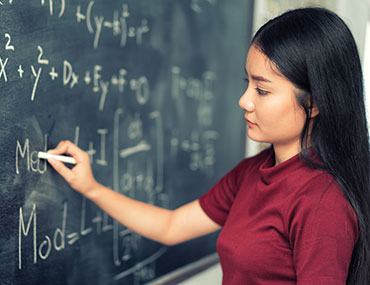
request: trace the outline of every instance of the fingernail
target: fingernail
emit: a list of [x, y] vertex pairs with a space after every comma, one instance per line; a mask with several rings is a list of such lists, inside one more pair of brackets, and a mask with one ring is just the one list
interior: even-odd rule
[[49, 157], [48, 162], [52, 165], [53, 165], [57, 162], [56, 161], [55, 159], [50, 159]]

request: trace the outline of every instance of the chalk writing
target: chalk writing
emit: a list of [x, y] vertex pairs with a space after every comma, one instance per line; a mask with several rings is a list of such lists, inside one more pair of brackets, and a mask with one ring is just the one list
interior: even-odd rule
[[37, 233], [37, 217], [36, 204], [33, 204], [31, 213], [27, 223], [27, 227], [25, 229], [23, 210], [22, 206], [19, 210], [19, 216], [18, 255], [18, 265], [19, 269], [22, 269], [22, 238], [23, 236], [27, 237], [31, 228], [31, 224], [33, 221], [33, 262], [35, 265], [38, 261], [38, 257], [44, 260], [48, 258], [53, 247], [57, 252], [65, 248], [65, 233], [66, 229], [67, 209], [68, 206], [66, 202], [63, 205], [62, 226], [55, 229], [53, 236], [53, 243], [49, 236], [45, 235], [44, 239], [38, 246], [36, 241]]
[[216, 163], [215, 154], [215, 143], [219, 136], [216, 130], [209, 129], [213, 123], [213, 106], [212, 106], [214, 95], [213, 87], [215, 78], [215, 74], [208, 71], [203, 73], [202, 79], [194, 78], [186, 78], [181, 75], [181, 70], [178, 66], [174, 66], [171, 71], [172, 75], [172, 95], [177, 105], [178, 115], [180, 120], [187, 120], [183, 106], [185, 97], [198, 103], [198, 108], [196, 113], [198, 119], [197, 130], [192, 130], [189, 137], [181, 140], [178, 136], [178, 130], [174, 130], [174, 136], [171, 141], [171, 154], [175, 157], [180, 149], [190, 154], [189, 168], [193, 171], [201, 171], [210, 176], [213, 174], [213, 167]]
[[10, 34], [6, 33], [5, 34], [5, 38], [9, 39], [8, 40], [5, 46], [5, 50], [13, 50], [13, 51], [15, 50], [14, 45], [12, 45], [10, 44], [11, 40], [11, 38]]
[[[38, 151], [40, 150], [34, 150], [30, 152], [30, 145], [29, 138], [26, 138], [22, 148], [22, 144], [17, 139], [16, 145], [15, 170], [18, 175], [20, 172], [20, 167], [19, 165], [22, 159], [26, 159], [26, 168], [29, 173], [29, 171], [36, 172], [42, 174], [46, 172], [47, 170], [47, 164], [46, 160], [41, 160], [38, 156]], [[44, 142], [45, 140], [44, 151], [48, 150], [47, 149], [47, 137], [45, 134], [45, 137]]]
[[[105, 80], [101, 77], [102, 65], [95, 65], [92, 71], [88, 70], [77, 72], [73, 67], [72, 63], [66, 58], [63, 62], [63, 71], [58, 71], [53, 63], [48, 73], [49, 76], [52, 81], [58, 79], [60, 73], [63, 74], [62, 79], [63, 85], [72, 88], [78, 85], [80, 76], [87, 86], [93, 81], [92, 91], [96, 93], [100, 92], [100, 98], [97, 107], [99, 111], [103, 111], [109, 91], [110, 84], [117, 86], [120, 93], [123, 93], [126, 80], [127, 69], [123, 68], [119, 69], [118, 72]], [[85, 19], [88, 32], [94, 34], [93, 48], [98, 48], [99, 44], [99, 40], [102, 32], [102, 28], [111, 28], [113, 32], [113, 36], [121, 35], [120, 46], [125, 46], [128, 38], [136, 38], [136, 43], [141, 46], [143, 39], [143, 34], [149, 32], [148, 22], [144, 18], [138, 27], [128, 26], [126, 20], [130, 15], [127, 4], [123, 4], [121, 12], [117, 10], [113, 11], [113, 22], [104, 21], [104, 16], [94, 16], [95, 27], [92, 23], [91, 18], [94, 1], [90, 1], [87, 6], [86, 15], [81, 14], [81, 6], [78, 4], [76, 15], [78, 24]], [[147, 78], [143, 75], [138, 78], [134, 78], [130, 80], [130, 89], [135, 91], [135, 95], [139, 104], [145, 104], [149, 98], [150, 91]], [[31, 101], [35, 100], [37, 89], [42, 73], [42, 67], [34, 65], [30, 65], [31, 73], [34, 78], [30, 97]], [[45, 51], [41, 45], [37, 45], [37, 64], [42, 65], [47, 65], [51, 64], [49, 58], [45, 56]], [[6, 67], [8, 63], [9, 57], [0, 57], [0, 76], [6, 83], [8, 80], [8, 76], [6, 72]], [[16, 51], [15, 45], [11, 43], [12, 41], [10, 32], [4, 34], [7, 41], [4, 47], [6, 51]], [[53, 16], [53, 0], [49, 0], [49, 4], [41, 0], [41, 5], [43, 6], [48, 4], [50, 9], [50, 15]], [[18, 77], [23, 78], [24, 69], [22, 64], [18, 64]], [[59, 18], [63, 15], [65, 8], [65, 1], [61, 0]], [[93, 79], [89, 76], [93, 73]], [[122, 15], [119, 19], [117, 15]]]
[[108, 130], [106, 129], [99, 129], [98, 128], [97, 133], [100, 134], [100, 143], [101, 141], [100, 148], [100, 158], [96, 160], [96, 163], [100, 165], [107, 166], [108, 162], [106, 160], [105, 149], [106, 151], [106, 137]]
[[[71, 26], [87, 38], [86, 45], [92, 57], [76, 57], [73, 50], [60, 46], [57, 54], [48, 40], [43, 38], [32, 41], [27, 50], [29, 56], [25, 57], [18, 30], [8, 27], [2, 28], [0, 36], [3, 40], [0, 46], [0, 82], [7, 87], [16, 82], [26, 91], [19, 94], [21, 102], [26, 102], [35, 113], [45, 101], [50, 111], [40, 116], [39, 128], [43, 131], [25, 134], [23, 128], [11, 144], [15, 155], [13, 172], [18, 180], [26, 175], [36, 181], [32, 189], [32, 195], [26, 197], [23, 206], [17, 206], [18, 214], [14, 227], [18, 232], [18, 269], [23, 273], [30, 265], [36, 267], [66, 254], [69, 248], [89, 246], [91, 240], [109, 237], [111, 262], [115, 269], [113, 281], [119, 281], [130, 275], [139, 283], [155, 278], [157, 260], [167, 251], [167, 247], [159, 245], [141, 255], [145, 239], [115, 221], [90, 201], [71, 190], [66, 196], [63, 192], [68, 185], [59, 186], [55, 173], [45, 160], [39, 159], [37, 152], [54, 146], [57, 140], [68, 138], [88, 153], [93, 170], [97, 169], [106, 175], [104, 183], [113, 190], [147, 203], [167, 208], [171, 207], [166, 181], [165, 162], [184, 162], [187, 172], [198, 172], [204, 176], [213, 176], [216, 162], [216, 144], [220, 134], [214, 128], [214, 99], [216, 74], [211, 71], [202, 69], [196, 77], [189, 74], [180, 64], [170, 67], [166, 75], [170, 87], [166, 91], [153, 79], [153, 70], [142, 68], [133, 68], [129, 58], [124, 54], [133, 47], [146, 55], [155, 25], [152, 19], [124, 0], [110, 9], [100, 9], [102, 3], [94, 1], [33, 0], [32, 5], [42, 11], [52, 23], [64, 25], [72, 14]], [[216, 5], [218, 0], [191, 0], [189, 5], [193, 13], [200, 14]], [[71, 117], [65, 122], [51, 123], [54, 113], [59, 111], [53, 104], [68, 102], [59, 109]], [[122, 57], [110, 59], [96, 56], [103, 50], [108, 50], [113, 47], [122, 53]], [[172, 122], [163, 111], [165, 103], [174, 109]], [[1, 10], [10, 4], [15, 10], [18, 4], [8, 1], [0, 1]], [[47, 213], [55, 210], [54, 219], [44, 223]], [[77, 96], [83, 98], [83, 104], [75, 106]], [[37, 194], [41, 195], [47, 202], [39, 202]], [[84, 118], [85, 109], [93, 116]], [[80, 111], [71, 115], [69, 108]], [[74, 44], [66, 40], [66, 47]], [[189, 112], [193, 122], [189, 123]], [[57, 133], [62, 128], [63, 134]], [[58, 125], [53, 132], [54, 124]]]
[[[48, 5], [49, 6], [49, 10], [50, 16], [53, 16], [54, 14], [54, 0], [44, 1], [46, 0], [41, 0], [41, 5], [44, 6]], [[62, 17], [65, 11], [66, 5], [65, 0], [60, 0], [57, 2], [61, 2], [58, 4], [60, 5], [58, 17]], [[47, 2], [49, 3], [46, 3]]]
[[96, 49], [99, 47], [100, 39], [103, 29], [112, 29], [112, 34], [114, 37], [119, 36], [120, 38], [119, 44], [121, 47], [125, 47], [129, 38], [136, 39], [136, 44], [141, 45], [143, 41], [143, 36], [150, 31], [150, 29], [147, 21], [144, 17], [139, 25], [134, 26], [128, 25], [128, 19], [130, 15], [129, 10], [128, 4], [123, 4], [121, 10], [114, 10], [112, 14], [113, 14], [111, 19], [106, 19], [101, 15], [96, 15], [93, 17], [94, 12], [93, 8], [94, 8], [95, 1], [90, 1], [85, 10], [82, 10], [81, 5], [77, 5], [76, 10], [76, 19], [77, 23], [81, 23], [82, 21], [86, 21], [86, 27], [89, 33], [94, 35], [93, 42], [93, 48]]
[[205, 8], [208, 8], [207, 5], [213, 5], [213, 6], [217, 4], [217, 0], [191, 0], [190, 6], [193, 11], [197, 13], [202, 13]]

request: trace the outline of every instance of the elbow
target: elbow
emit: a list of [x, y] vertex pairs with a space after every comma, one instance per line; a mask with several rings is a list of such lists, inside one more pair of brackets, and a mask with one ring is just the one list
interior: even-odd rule
[[179, 232], [175, 229], [171, 227], [169, 227], [165, 230], [167, 231], [162, 232], [161, 238], [160, 238], [159, 242], [160, 242], [167, 246], [173, 246], [178, 244], [184, 241], [184, 235], [179, 234]]
[[168, 236], [164, 236], [161, 240], [158, 241], [167, 246], [173, 246], [178, 244], [182, 242], [174, 237], [169, 236], [171, 235], [166, 235]]
[[162, 241], [160, 242], [166, 246], [173, 246], [177, 244], [177, 243], [169, 241]]
[[158, 241], [162, 243], [167, 246], [173, 246], [181, 243], [188, 240], [189, 238], [187, 233], [183, 230], [181, 226], [182, 224], [179, 220], [176, 215], [177, 211], [170, 211], [170, 215], [168, 215], [167, 220], [163, 227], [162, 228], [159, 232], [160, 237]]

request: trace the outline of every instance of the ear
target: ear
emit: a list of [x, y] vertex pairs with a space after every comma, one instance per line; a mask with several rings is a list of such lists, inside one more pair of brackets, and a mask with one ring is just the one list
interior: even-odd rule
[[312, 103], [312, 104], [310, 108], [310, 112], [311, 116], [310, 117], [311, 119], [316, 117], [319, 113], [318, 107], [317, 107], [315, 103]]

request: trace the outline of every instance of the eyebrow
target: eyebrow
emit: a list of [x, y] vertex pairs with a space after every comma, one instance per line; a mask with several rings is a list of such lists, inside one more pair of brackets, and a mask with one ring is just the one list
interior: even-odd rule
[[[267, 83], [271, 83], [271, 80], [268, 79], [262, 76], [255, 75], [251, 75], [251, 78], [256, 81], [267, 82]], [[245, 69], [245, 72], [248, 78], [248, 73]]]

